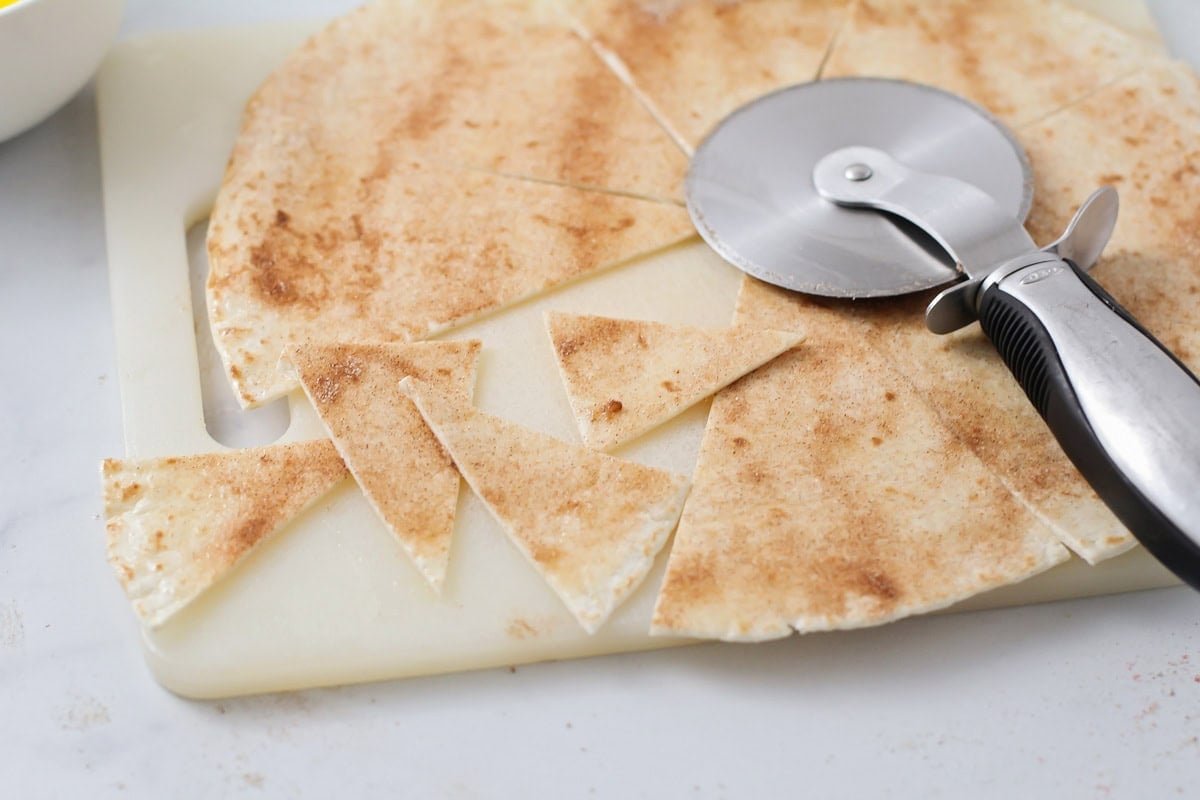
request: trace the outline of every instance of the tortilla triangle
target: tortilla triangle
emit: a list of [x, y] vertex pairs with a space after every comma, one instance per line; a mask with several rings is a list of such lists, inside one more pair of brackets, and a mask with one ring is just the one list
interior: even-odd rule
[[480, 344], [477, 340], [404, 344], [309, 343], [289, 349], [285, 355], [361, 490], [386, 527], [393, 533], [435, 592], [440, 592], [445, 579], [459, 491], [459, 474], [409, 399], [396, 389], [401, 379], [412, 375], [468, 399], [472, 396]]
[[609, 450], [659, 425], [798, 344], [804, 337], [800, 333], [739, 327], [714, 329], [646, 321], [548, 312], [546, 322], [568, 398], [584, 443], [594, 449]]
[[267, 79], [247, 106], [240, 144], [276, 151], [279, 168], [295, 159], [299, 174], [321, 160], [331, 169], [363, 163], [377, 179], [387, 179], [392, 166], [411, 156], [514, 176], [658, 199], [680, 200], [687, 159], [647, 111], [578, 34], [556, 0], [391, 0], [368, 3], [338, 18], [316, 34]]
[[974, 0], [927, 0], [918, 4], [901, 0], [860, 0], [830, 53], [823, 77], [862, 75], [899, 78], [940, 87], [982, 105], [1011, 126], [1042, 118], [1080, 99], [1097, 88], [1131, 72], [1161, 51], [1151, 42], [1128, 33], [1087, 12], [1054, 0], [1007, 0], [1003, 2], [978, 2]]
[[140, 460], [105, 460], [102, 464], [108, 559], [140, 618], [152, 628], [162, 624], [233, 569], [237, 563], [346, 476], [348, 472], [332, 443], [325, 439], [227, 452]]
[[401, 384], [402, 391], [411, 398], [464, 477], [514, 543], [547, 582], [587, 632], [593, 633], [645, 578], [657, 553], [665, 544], [678, 519], [689, 484], [685, 478], [579, 447], [479, 411], [462, 397], [408, 377]]

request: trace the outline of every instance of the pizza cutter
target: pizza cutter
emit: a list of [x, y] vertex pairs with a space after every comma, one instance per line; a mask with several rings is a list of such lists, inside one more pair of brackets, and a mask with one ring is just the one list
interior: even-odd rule
[[932, 333], [945, 334], [977, 321], [1068, 456], [1112, 511], [1159, 560], [1193, 587], [1200, 589], [1200, 381], [1087, 274], [1106, 244], [1117, 220], [1116, 191], [1103, 187], [1085, 201], [1060, 239], [1039, 249], [1022, 226], [1032, 200], [1031, 170], [1025, 152], [1012, 134], [987, 111], [955, 95], [924, 85], [890, 79], [846, 78], [797, 85], [766, 95], [734, 111], [696, 148], [686, 185], [688, 209], [701, 236], [725, 259], [756, 278], [793, 291], [838, 298], [887, 297], [948, 285], [928, 305], [925, 322]]

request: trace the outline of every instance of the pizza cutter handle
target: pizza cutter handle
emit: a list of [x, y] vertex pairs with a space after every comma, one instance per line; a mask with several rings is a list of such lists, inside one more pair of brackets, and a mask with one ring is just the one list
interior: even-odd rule
[[1114, 513], [1155, 557], [1191, 586], [1200, 590], [1200, 381], [1087, 274], [1071, 262], [1041, 254], [1030, 264], [985, 279], [979, 300], [980, 324], [1073, 463]]

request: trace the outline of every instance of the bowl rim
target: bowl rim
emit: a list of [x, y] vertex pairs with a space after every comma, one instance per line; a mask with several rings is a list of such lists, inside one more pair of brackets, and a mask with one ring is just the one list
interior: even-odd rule
[[35, 4], [39, 0], [16, 0], [7, 6], [0, 7], [0, 18], [15, 11], [19, 8]]

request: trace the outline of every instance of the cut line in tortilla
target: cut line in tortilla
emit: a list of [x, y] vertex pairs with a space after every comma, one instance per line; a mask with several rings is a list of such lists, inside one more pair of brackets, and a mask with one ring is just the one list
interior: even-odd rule
[[735, 108], [774, 89], [815, 79], [834, 37], [846, 19], [851, 0], [739, 0], [604, 0], [567, 5], [584, 35], [614, 72], [626, 82], [689, 154], [708, 130]]
[[290, 348], [285, 355], [355, 480], [384, 525], [392, 532], [435, 593], [440, 593], [446, 576], [459, 491], [459, 473], [410, 400], [398, 392], [399, 381], [411, 375], [471, 399], [481, 343], [473, 340], [403, 344], [311, 343]]

